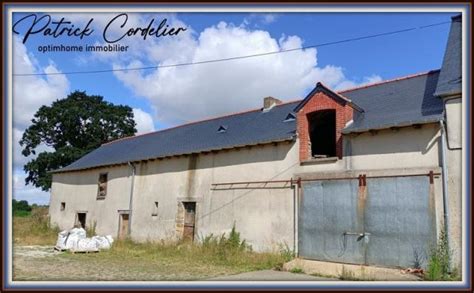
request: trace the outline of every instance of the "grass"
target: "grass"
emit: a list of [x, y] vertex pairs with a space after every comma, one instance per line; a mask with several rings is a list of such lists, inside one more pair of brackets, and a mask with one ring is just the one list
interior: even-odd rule
[[19, 210], [15, 210], [17, 211], [13, 211], [13, 216], [16, 217], [27, 217], [31, 215], [31, 211]]
[[59, 229], [55, 227], [51, 227], [49, 222], [48, 211], [47, 207], [37, 207], [32, 210], [30, 215], [14, 215], [13, 220], [13, 239], [15, 244], [28, 245], [54, 245], [56, 242]]
[[[290, 260], [289, 252], [260, 253], [254, 252], [251, 247], [245, 241], [240, 239], [240, 235], [234, 228], [228, 236], [223, 235], [217, 236], [210, 235], [201, 240], [201, 244], [195, 244], [187, 242], [169, 242], [163, 241], [139, 243], [127, 239], [114, 242], [110, 250], [104, 250], [98, 253], [82, 254], [63, 253], [52, 257], [28, 257], [19, 255], [14, 258], [14, 280], [192, 280], [207, 279], [219, 276], [280, 267], [286, 262]], [[34, 210], [31, 217], [21, 218], [14, 218], [14, 231], [15, 245], [47, 245], [51, 247], [55, 244], [58, 231], [47, 224], [47, 210], [38, 211]]]

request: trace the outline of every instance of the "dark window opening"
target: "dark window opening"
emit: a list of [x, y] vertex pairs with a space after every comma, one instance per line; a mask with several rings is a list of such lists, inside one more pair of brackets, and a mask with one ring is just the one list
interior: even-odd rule
[[76, 226], [80, 227], [84, 229], [86, 228], [86, 213], [77, 213], [76, 224]]
[[158, 210], [159, 204], [156, 200], [154, 203], [154, 204], [152, 216], [154, 217], [158, 216]]
[[108, 175], [107, 173], [103, 173], [99, 175], [98, 189], [98, 193], [97, 197], [100, 198], [105, 198], [105, 197], [107, 193], [107, 181]]
[[336, 157], [336, 117], [335, 110], [322, 110], [312, 113], [308, 114], [309, 130], [310, 139], [311, 145], [311, 158], [319, 158]]
[[293, 121], [297, 118], [296, 117], [295, 114], [291, 113], [289, 113], [286, 117], [284, 121], [284, 122]]
[[64, 211], [66, 206], [66, 203], [65, 202], [61, 202], [60, 209], [60, 211]]
[[218, 129], [217, 131], [220, 133], [222, 133], [226, 132], [227, 128], [227, 126], [221, 125]]

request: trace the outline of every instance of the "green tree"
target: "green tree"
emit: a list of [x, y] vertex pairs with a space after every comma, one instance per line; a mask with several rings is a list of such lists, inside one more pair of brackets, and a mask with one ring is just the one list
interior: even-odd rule
[[132, 110], [129, 106], [117, 105], [104, 101], [102, 96], [90, 95], [80, 91], [74, 91], [64, 99], [57, 100], [50, 106], [42, 106], [35, 114], [31, 124], [25, 131], [20, 141], [23, 156], [35, 155], [38, 147], [42, 144], [54, 149], [52, 152], [43, 151], [25, 165], [24, 169], [27, 174], [25, 182], [46, 191], [51, 188], [51, 171], [68, 165], [104, 143], [120, 138], [134, 135], [136, 131]]
[[18, 201], [14, 199], [12, 201], [12, 209], [14, 212], [19, 211], [23, 211], [30, 212], [32, 209], [31, 205], [30, 207], [26, 200], [22, 200]]

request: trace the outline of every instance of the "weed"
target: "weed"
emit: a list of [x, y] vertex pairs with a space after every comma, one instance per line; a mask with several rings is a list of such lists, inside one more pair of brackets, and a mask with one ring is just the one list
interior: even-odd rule
[[96, 236], [96, 233], [97, 221], [94, 221], [90, 223], [91, 224], [87, 226], [89, 227], [86, 227], [86, 233], [87, 237], [91, 237]]
[[427, 270], [425, 275], [425, 279], [433, 281], [437, 280], [441, 280], [445, 281], [459, 279], [458, 275], [457, 270], [450, 271], [449, 263], [452, 253], [449, 249], [448, 244], [448, 240], [444, 231], [442, 231], [440, 235], [436, 246], [431, 249], [431, 252], [429, 257]]
[[285, 244], [279, 244], [279, 253], [282, 258], [282, 261], [276, 265], [273, 269], [278, 271], [282, 271], [284, 263], [291, 261], [293, 258], [294, 260], [295, 255], [294, 251], [289, 247], [287, 243], [283, 243]]
[[291, 260], [295, 257], [295, 253], [294, 250], [289, 247], [287, 243], [283, 243], [285, 244], [280, 244], [280, 248], [279, 251], [282, 256], [285, 260], [285, 262], [287, 262]]
[[295, 267], [291, 269], [290, 272], [293, 273], [300, 274], [304, 273], [303, 269], [302, 269], [298, 267]]

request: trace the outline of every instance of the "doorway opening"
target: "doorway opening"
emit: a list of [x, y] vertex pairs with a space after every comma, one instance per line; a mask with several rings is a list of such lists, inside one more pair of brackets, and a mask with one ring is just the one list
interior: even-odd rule
[[82, 213], [77, 213], [76, 218], [76, 225], [79, 226], [84, 229], [86, 228], [86, 213], [80, 212]]
[[119, 229], [118, 238], [120, 239], [124, 239], [128, 237], [129, 231], [129, 214], [127, 213], [123, 213], [119, 214]]
[[184, 221], [183, 240], [192, 242], [194, 240], [195, 228], [195, 222], [196, 206], [196, 202], [183, 202], [183, 204], [185, 212]]

